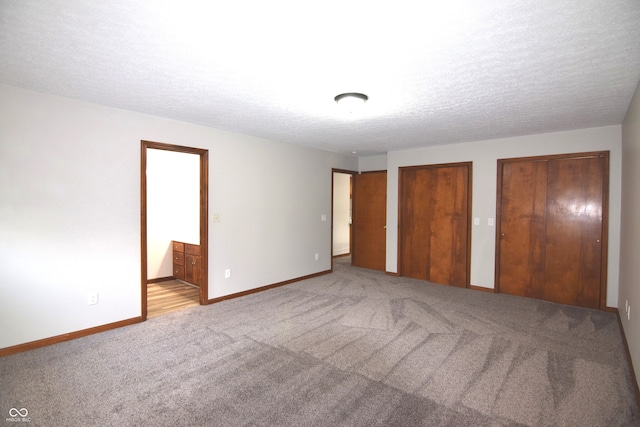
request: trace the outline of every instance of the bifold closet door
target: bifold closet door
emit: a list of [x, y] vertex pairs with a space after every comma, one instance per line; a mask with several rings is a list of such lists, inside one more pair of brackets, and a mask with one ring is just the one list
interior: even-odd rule
[[359, 267], [383, 271], [386, 269], [386, 217], [387, 175], [386, 171], [362, 172], [354, 176], [353, 203], [353, 220], [352, 265]]
[[546, 232], [547, 174], [547, 161], [535, 161], [505, 162], [502, 167], [501, 211], [499, 220], [500, 236], [499, 288], [500, 292], [533, 298], [544, 299]]
[[548, 189], [547, 218], [545, 299], [556, 302], [598, 309], [600, 301], [602, 262], [603, 222], [603, 174], [604, 168], [603, 157], [562, 159], [549, 162], [548, 171]]
[[501, 174], [499, 200], [499, 238], [497, 275], [499, 292], [537, 298], [559, 303], [592, 308], [598, 308], [605, 305], [603, 290], [603, 272], [606, 249], [605, 218], [608, 154], [597, 153], [563, 157], [556, 156], [529, 160], [513, 159], [499, 163]]
[[469, 216], [471, 163], [400, 168], [401, 189], [400, 194], [400, 274], [406, 276], [443, 284], [466, 287], [469, 280]]
[[430, 259], [431, 211], [428, 207], [431, 196], [430, 192], [432, 187], [432, 175], [429, 169], [400, 169], [401, 192], [400, 197], [400, 272], [402, 276], [425, 280], [428, 280], [430, 268]]

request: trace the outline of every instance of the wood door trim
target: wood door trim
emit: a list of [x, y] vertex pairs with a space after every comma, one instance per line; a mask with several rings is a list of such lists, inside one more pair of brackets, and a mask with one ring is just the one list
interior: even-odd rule
[[596, 151], [592, 152], [571, 153], [551, 155], [501, 159], [497, 159], [496, 212], [495, 256], [494, 283], [495, 293], [500, 292], [500, 247], [502, 204], [503, 170], [504, 164], [509, 163], [541, 161], [545, 161], [563, 159], [581, 159], [599, 157], [603, 157], [603, 179], [602, 218], [601, 273], [599, 308], [606, 311], [608, 258], [608, 229], [610, 164], [609, 159], [610, 155], [610, 151]]
[[471, 254], [472, 228], [471, 228], [473, 177], [473, 161], [461, 162], [433, 164], [408, 166], [398, 167], [398, 196], [397, 247], [397, 267], [398, 271], [397, 275], [403, 276], [402, 267], [402, 234], [400, 232], [402, 225], [402, 213], [403, 175], [403, 171], [443, 168], [452, 167], [468, 167], [467, 183], [468, 187], [467, 198], [467, 226], [466, 271], [466, 288], [470, 288]]
[[606, 310], [607, 306], [607, 292], [608, 284], [607, 280], [608, 272], [608, 219], [609, 208], [610, 164], [609, 151], [601, 152], [603, 156], [603, 189], [602, 212], [602, 229], [601, 238], [602, 242], [601, 251], [601, 258], [602, 264], [601, 269], [600, 310]]
[[147, 155], [147, 149], [154, 149], [199, 155], [200, 161], [200, 239], [202, 266], [202, 286], [200, 286], [199, 300], [201, 305], [208, 304], [208, 199], [209, 173], [208, 150], [191, 147], [141, 140], [141, 167], [140, 171], [141, 181], [141, 254], [141, 316], [143, 320], [147, 320], [147, 285], [148, 281], [147, 268], [148, 263], [147, 254], [147, 181], [146, 177]]

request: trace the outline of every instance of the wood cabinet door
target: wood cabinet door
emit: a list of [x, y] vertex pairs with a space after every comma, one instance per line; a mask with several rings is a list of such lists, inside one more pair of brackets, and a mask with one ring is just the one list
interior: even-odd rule
[[465, 287], [469, 284], [469, 253], [470, 249], [469, 222], [471, 163], [401, 168], [400, 215], [400, 271], [401, 275], [454, 286]]
[[386, 265], [386, 203], [387, 171], [377, 171], [375, 172], [365, 172], [354, 176], [353, 201], [353, 220], [352, 229], [353, 233], [352, 252], [352, 266], [385, 271]]
[[173, 241], [172, 246], [173, 251], [172, 254], [173, 271], [173, 275], [176, 279], [183, 280], [185, 279], [185, 270], [184, 266], [185, 264], [184, 247], [184, 243]]
[[588, 153], [582, 154], [529, 159], [512, 159], [499, 162], [498, 231], [496, 287], [500, 292], [591, 308], [597, 308], [606, 306], [606, 283], [603, 272], [606, 236], [606, 193], [608, 153]]
[[185, 259], [184, 280], [195, 285], [200, 286], [201, 282], [201, 257], [196, 255], [185, 254]]

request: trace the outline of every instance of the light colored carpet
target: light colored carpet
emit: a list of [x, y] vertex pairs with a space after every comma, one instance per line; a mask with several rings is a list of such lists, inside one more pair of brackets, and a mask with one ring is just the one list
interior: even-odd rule
[[6, 418], [11, 408], [27, 408], [32, 425], [107, 425], [332, 426], [432, 426], [526, 425], [535, 426], [611, 426], [640, 425], [640, 419], [616, 315], [510, 296], [442, 286], [346, 266], [347, 259], [337, 259], [331, 274], [209, 306], [192, 307], [135, 325], [0, 359], [0, 410]]

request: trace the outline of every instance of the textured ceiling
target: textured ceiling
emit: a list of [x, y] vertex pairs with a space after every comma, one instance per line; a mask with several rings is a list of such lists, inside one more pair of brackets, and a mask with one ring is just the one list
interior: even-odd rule
[[[198, 1], [66, 0], [0, 0], [0, 82], [35, 90], [325, 150], [363, 155], [416, 147], [599, 126], [621, 123], [640, 77], [640, 0], [521, 0], [373, 1], [327, 0], [320, 2], [273, 0]], [[363, 92], [370, 97], [365, 109], [360, 114], [346, 114], [337, 109], [333, 97], [341, 92]]]

